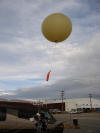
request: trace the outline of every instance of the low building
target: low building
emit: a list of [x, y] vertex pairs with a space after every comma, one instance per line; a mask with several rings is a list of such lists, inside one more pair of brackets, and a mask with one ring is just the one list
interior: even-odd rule
[[64, 98], [63, 103], [62, 105], [62, 100], [52, 99], [53, 100], [49, 99], [43, 99], [39, 100], [41, 99], [37, 100], [36, 99], [34, 100], [35, 99], [31, 100], [27, 100], [29, 101], [25, 100], [24, 101], [22, 100], [9, 100], [11, 101], [7, 100], [8, 101], [2, 100], [0, 102], [0, 107], [5, 106], [5, 107], [14, 108], [14, 109], [17, 108], [22, 109], [20, 108], [25, 109], [31, 109], [39, 107], [39, 108], [52, 109], [57, 109], [69, 112], [72, 110], [90, 110], [92, 106], [92, 109], [100, 111], [100, 101], [99, 99], [95, 99], [93, 98], [92, 97], [91, 102], [90, 104], [90, 99], [88, 98], [74, 98], [72, 99], [65, 99]]
[[[45, 101], [44, 99], [43, 103], [50, 109], [51, 108], [52, 109], [53, 108], [60, 109], [61, 111], [63, 105], [63, 110], [69, 112], [72, 110], [81, 110], [86, 109], [90, 110], [92, 105], [92, 109], [98, 109], [99, 111], [100, 107], [100, 100], [99, 99], [95, 99], [93, 98], [92, 97], [91, 102], [90, 104], [90, 99], [88, 98], [77, 98], [73, 99], [64, 99], [63, 104], [62, 106], [62, 101], [60, 100], [47, 100]], [[59, 108], [58, 106], [59, 103]]]
[[92, 106], [92, 109], [100, 108], [100, 100], [92, 98], [91, 102], [90, 104], [90, 99], [88, 98], [78, 98], [76, 99], [68, 99], [65, 101], [66, 105], [65, 103], [66, 107], [65, 106], [66, 110], [65, 108], [66, 111], [71, 111], [73, 109], [91, 109]]

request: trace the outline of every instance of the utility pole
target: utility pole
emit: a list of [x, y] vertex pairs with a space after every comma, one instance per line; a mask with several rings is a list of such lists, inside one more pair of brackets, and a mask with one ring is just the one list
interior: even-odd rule
[[64, 95], [64, 91], [62, 89], [61, 93], [61, 97], [62, 103], [62, 113], [64, 110], [64, 105], [63, 107], [64, 103], [63, 105]]
[[90, 102], [90, 106], [92, 111], [92, 103], [91, 98], [92, 100], [92, 94], [89, 94]]

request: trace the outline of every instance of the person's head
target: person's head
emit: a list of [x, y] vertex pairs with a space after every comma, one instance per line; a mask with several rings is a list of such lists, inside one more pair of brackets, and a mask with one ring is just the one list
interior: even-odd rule
[[42, 119], [41, 118], [41, 116], [38, 112], [36, 115], [38, 120]]

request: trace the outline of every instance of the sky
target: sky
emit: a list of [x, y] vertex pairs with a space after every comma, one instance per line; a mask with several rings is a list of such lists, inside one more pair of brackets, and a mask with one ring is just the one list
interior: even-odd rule
[[[88, 97], [89, 92], [96, 98], [100, 98], [100, 1], [98, 0], [36, 0], [0, 0], [0, 98], [21, 99], [46, 98], [60, 98], [60, 91], [63, 90], [65, 91], [65, 97], [70, 98]], [[56, 44], [47, 40], [43, 35], [41, 31], [41, 26], [43, 21], [46, 17], [53, 13], [62, 13], [66, 15], [71, 19], [72, 23], [72, 32], [70, 36], [64, 41]], [[50, 78], [48, 82], [45, 81], [48, 70], [51, 70]]]

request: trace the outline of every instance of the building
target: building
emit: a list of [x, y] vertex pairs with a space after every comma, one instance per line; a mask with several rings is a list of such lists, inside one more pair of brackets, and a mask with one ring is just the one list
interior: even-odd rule
[[[100, 100], [98, 99], [96, 99], [92, 98], [91, 100], [91, 104], [90, 102], [90, 98], [77, 98], [73, 99], [64, 99], [63, 102], [63, 110], [69, 112], [72, 110], [81, 110], [86, 109], [90, 110], [92, 106], [92, 109], [95, 109], [100, 110]], [[50, 109], [56, 108], [61, 110], [62, 106], [61, 108], [62, 104], [62, 100], [45, 100], [47, 101], [44, 100], [43, 102], [42, 100], [43, 104], [47, 104], [45, 105]], [[58, 106], [59, 103], [59, 108]]]
[[90, 103], [90, 98], [74, 98], [72, 99], [65, 99], [64, 98], [63, 103], [62, 105], [62, 100], [52, 99], [38, 99], [22, 100], [1, 100], [0, 103], [0, 108], [3, 104], [4, 107], [4, 103], [6, 104], [5, 107], [14, 108], [21, 108], [19, 109], [23, 108], [24, 110], [24, 108], [31, 109], [35, 107], [36, 109], [36, 107], [40, 107], [46, 109], [57, 109], [69, 112], [72, 110], [90, 110], [92, 106], [92, 109], [100, 111], [100, 99], [96, 99], [92, 98]]
[[66, 103], [65, 106], [66, 106], [65, 109], [67, 111], [71, 111], [73, 109], [91, 109], [91, 105], [92, 103], [92, 109], [100, 108], [100, 100], [92, 98], [91, 101], [91, 102], [90, 104], [90, 99], [88, 98], [79, 98], [75, 99], [66, 99], [65, 102]]

